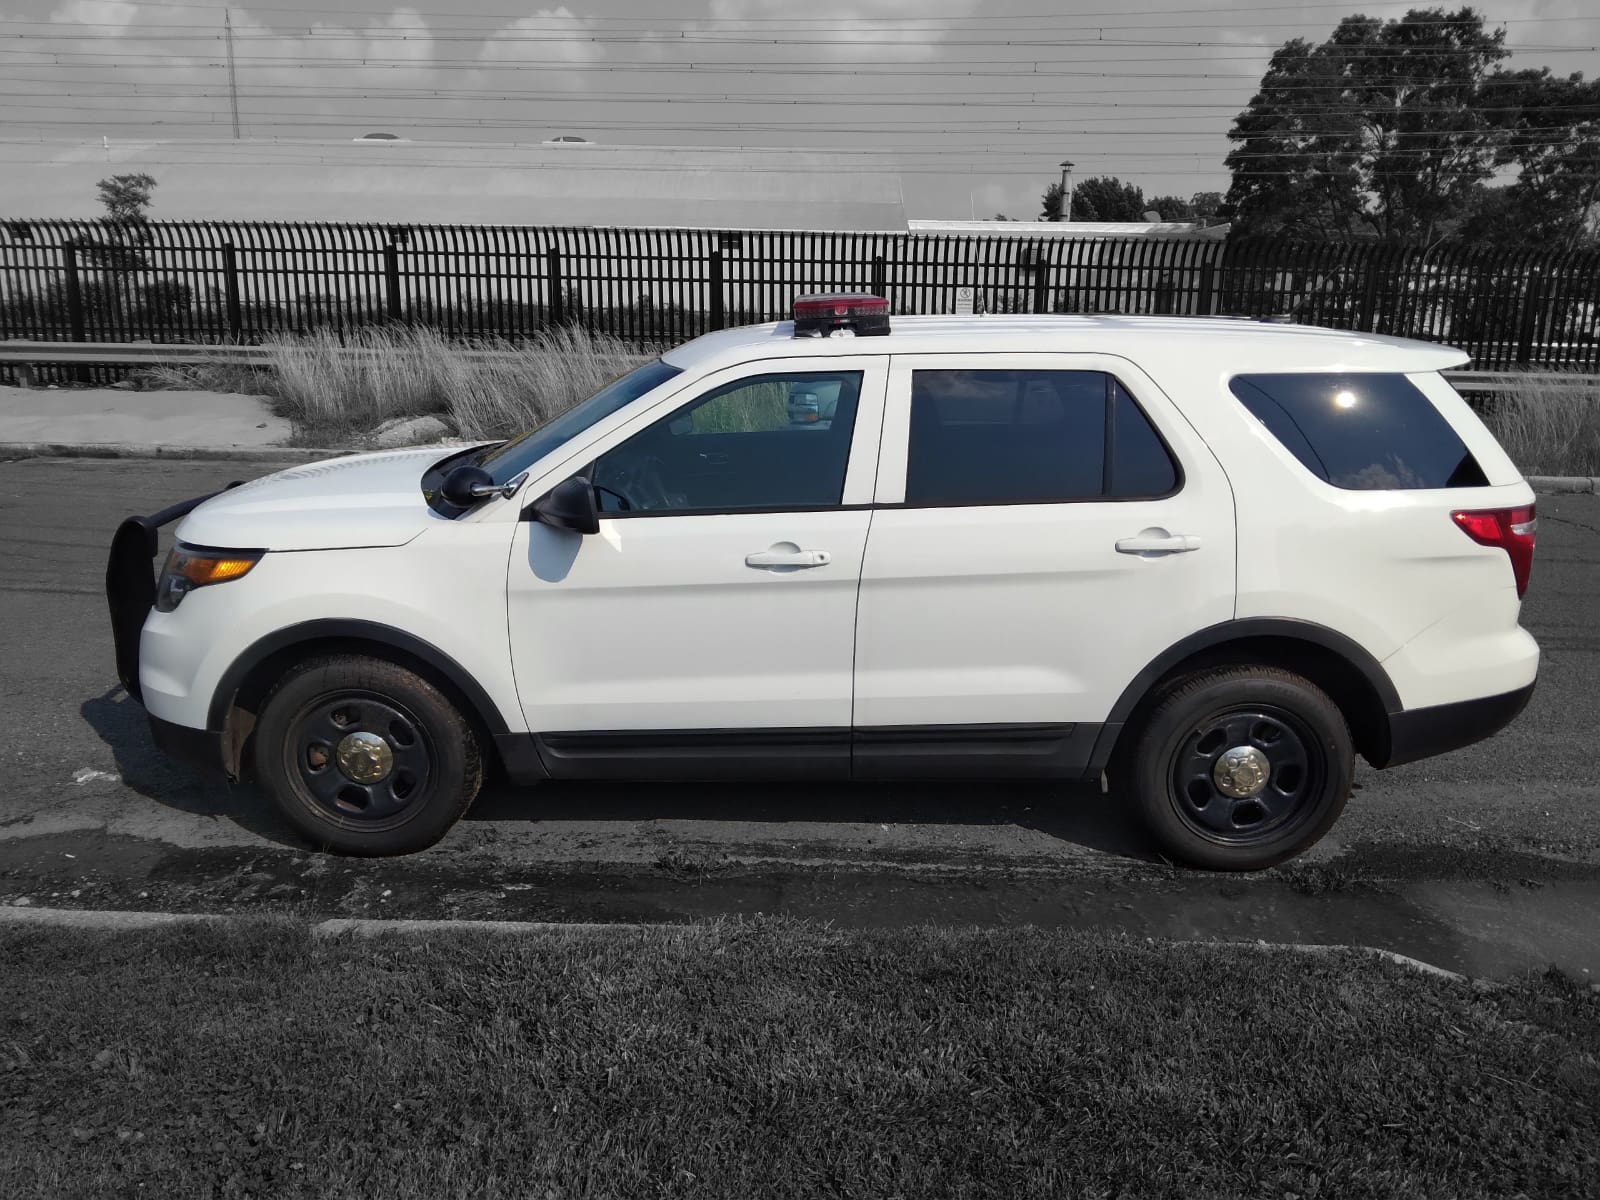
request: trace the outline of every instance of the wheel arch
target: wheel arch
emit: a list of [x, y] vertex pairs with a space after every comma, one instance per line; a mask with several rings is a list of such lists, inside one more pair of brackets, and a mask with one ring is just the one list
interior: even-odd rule
[[1403, 708], [1392, 681], [1378, 660], [1348, 636], [1316, 623], [1286, 618], [1248, 618], [1218, 624], [1184, 638], [1151, 661], [1125, 688], [1107, 718], [1090, 760], [1091, 774], [1098, 774], [1112, 760], [1124, 729], [1137, 726], [1162, 682], [1183, 674], [1219, 665], [1270, 665], [1296, 672], [1325, 691], [1344, 715], [1358, 752], [1377, 768], [1387, 764], [1391, 755], [1390, 716]]
[[394, 627], [353, 619], [320, 619], [285, 627], [256, 641], [236, 658], [217, 683], [208, 710], [207, 728], [222, 733], [224, 767], [231, 778], [238, 778], [260, 706], [275, 684], [297, 663], [321, 654], [364, 654], [411, 670], [440, 689], [484, 735], [484, 754], [492, 756], [491, 746], [510, 731], [501, 711], [476, 679], [451, 656], [421, 638]]

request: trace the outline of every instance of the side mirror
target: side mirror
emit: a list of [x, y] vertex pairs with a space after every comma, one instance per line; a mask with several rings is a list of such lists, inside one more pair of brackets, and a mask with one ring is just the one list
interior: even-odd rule
[[491, 475], [484, 469], [471, 465], [461, 465], [451, 470], [445, 477], [440, 486], [440, 493], [446, 501], [457, 507], [468, 508], [476, 504], [482, 499], [499, 491]]
[[581, 476], [568, 479], [557, 485], [546, 495], [531, 506], [530, 511], [533, 519], [554, 528], [582, 534], [594, 534], [599, 532], [598, 511], [593, 483]]

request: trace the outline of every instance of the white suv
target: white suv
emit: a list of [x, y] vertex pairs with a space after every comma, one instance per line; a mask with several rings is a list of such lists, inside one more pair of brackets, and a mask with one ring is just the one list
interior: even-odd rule
[[[1454, 349], [1369, 335], [1228, 320], [1096, 317], [895, 318], [873, 297], [839, 296], [798, 301], [794, 321], [713, 333], [669, 352], [542, 427], [500, 445], [359, 455], [290, 469], [122, 526], [107, 577], [122, 681], [146, 705], [158, 744], [258, 779], [312, 842], [348, 853], [401, 853], [433, 844], [463, 812], [491, 769], [513, 779], [1110, 779], [1172, 857], [1211, 868], [1254, 869], [1284, 860], [1317, 841], [1346, 804], [1356, 752], [1378, 768], [1449, 750], [1493, 734], [1523, 709], [1535, 681], [1539, 649], [1517, 620], [1534, 547], [1534, 493], [1440, 371], [1467, 361]], [[155, 527], [181, 516], [175, 549], [154, 581]], [[796, 419], [796, 396], [828, 397], [827, 421]]]

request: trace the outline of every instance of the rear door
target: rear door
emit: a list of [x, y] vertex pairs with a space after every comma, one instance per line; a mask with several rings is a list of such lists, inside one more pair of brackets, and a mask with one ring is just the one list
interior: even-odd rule
[[925, 753], [931, 770], [1079, 770], [1118, 696], [1147, 663], [1182, 637], [1233, 616], [1235, 551], [1233, 497], [1221, 466], [1170, 401], [1127, 359], [1079, 354], [955, 354], [892, 358], [874, 516], [865, 556], [857, 625], [855, 685], [856, 769], [861, 776], [914, 770]]

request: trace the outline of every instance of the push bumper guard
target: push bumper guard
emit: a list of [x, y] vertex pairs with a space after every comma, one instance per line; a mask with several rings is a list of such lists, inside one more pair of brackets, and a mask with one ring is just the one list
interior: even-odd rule
[[[120, 524], [112, 539], [106, 570], [106, 593], [113, 635], [118, 677], [131, 698], [143, 702], [139, 674], [140, 638], [145, 621], [155, 602], [157, 580], [153, 562], [159, 552], [159, 529], [186, 515], [219, 491], [179, 502], [150, 516], [131, 516]], [[237, 487], [243, 481], [235, 481], [221, 491]]]

